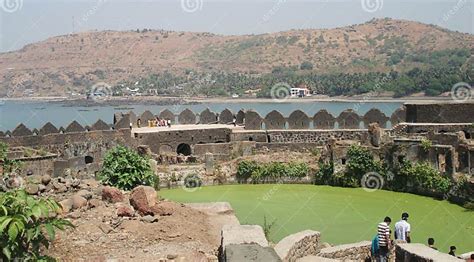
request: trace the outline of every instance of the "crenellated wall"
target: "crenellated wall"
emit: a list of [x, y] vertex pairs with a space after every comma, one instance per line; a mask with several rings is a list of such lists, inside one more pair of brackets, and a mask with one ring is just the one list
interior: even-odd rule
[[309, 117], [307, 114], [300, 110], [293, 111], [288, 117], [284, 117], [279, 111], [273, 110], [264, 117], [260, 116], [257, 112], [250, 110], [246, 111], [244, 119], [245, 129], [250, 130], [274, 130], [289, 129], [293, 130], [304, 129], [337, 129], [367, 129], [370, 123], [378, 123], [382, 128], [386, 128], [389, 120], [393, 126], [401, 122], [405, 122], [405, 111], [403, 108], [396, 110], [390, 118], [377, 109], [373, 108], [364, 115], [362, 116], [358, 115], [354, 110], [350, 109], [343, 111], [336, 117], [331, 114], [326, 110], [321, 110], [312, 117]]
[[319, 111], [313, 116], [309, 116], [301, 110], [296, 110], [292, 112], [286, 117], [277, 110], [273, 110], [263, 117], [253, 110], [239, 110], [236, 114], [227, 108], [218, 114], [207, 108], [200, 113], [195, 113], [189, 109], [184, 110], [178, 114], [174, 114], [170, 110], [166, 109], [154, 116], [150, 111], [146, 111], [138, 116], [131, 112], [123, 114], [115, 114], [114, 119], [114, 126], [121, 128], [126, 128], [130, 126], [137, 127], [139, 121], [141, 127], [146, 126], [149, 120], [158, 118], [162, 119], [171, 120], [172, 124], [188, 125], [195, 124], [232, 124], [235, 117], [237, 125], [244, 125], [246, 130], [270, 130], [289, 129], [293, 130], [306, 129], [366, 129], [370, 123], [377, 122], [382, 128], [386, 128], [389, 120], [393, 126], [401, 122], [405, 122], [405, 108], [398, 109], [389, 117], [382, 113], [379, 109], [373, 108], [363, 115], [359, 115], [353, 110], [349, 109], [342, 112], [337, 116], [334, 116], [324, 109]]
[[[49, 122], [38, 130], [31, 130], [23, 124], [18, 125], [12, 132], [8, 131], [0, 137], [0, 141], [6, 143], [10, 148], [23, 147], [28, 147], [45, 151], [53, 154], [56, 156], [48, 159], [49, 163], [42, 166], [41, 171], [48, 174], [59, 175], [67, 168], [71, 169], [78, 172], [82, 170], [96, 171], [90, 168], [93, 163], [101, 161], [106, 151], [119, 144], [134, 147], [135, 143], [131, 136], [131, 131], [129, 127], [120, 129], [113, 129], [102, 120], [99, 120], [91, 126], [84, 127], [75, 120], [65, 127], [58, 128]], [[25, 160], [28, 168], [29, 160]]]

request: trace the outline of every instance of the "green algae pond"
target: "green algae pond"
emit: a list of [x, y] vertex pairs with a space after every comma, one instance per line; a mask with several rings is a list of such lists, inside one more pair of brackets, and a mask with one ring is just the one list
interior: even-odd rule
[[263, 225], [265, 215], [268, 223], [275, 222], [270, 232], [270, 241], [277, 242], [289, 234], [308, 229], [320, 231], [322, 235], [322, 241], [334, 244], [340, 244], [356, 242], [364, 240], [370, 240], [375, 236], [377, 223], [381, 222], [386, 215], [392, 218], [391, 230], [400, 218], [402, 212], [408, 212], [412, 233], [412, 241], [426, 244], [428, 237], [433, 237], [439, 250], [448, 253], [450, 245], [456, 245], [458, 254], [474, 250], [474, 212], [457, 205], [427, 197], [410, 194], [379, 190], [372, 193], [360, 188], [343, 188], [324, 186], [277, 184], [263, 184], [259, 185], [232, 185], [203, 187], [191, 190], [182, 188], [161, 190], [159, 194], [164, 198], [183, 203], [212, 202], [230, 202], [241, 224], [256, 224]]

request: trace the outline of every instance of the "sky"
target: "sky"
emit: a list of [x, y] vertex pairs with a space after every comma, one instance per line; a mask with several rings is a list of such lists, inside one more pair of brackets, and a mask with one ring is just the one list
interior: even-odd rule
[[208, 32], [226, 35], [257, 34], [283, 31], [292, 29], [331, 28], [363, 23], [372, 19], [386, 17], [416, 21], [429, 24], [434, 24], [452, 30], [474, 34], [474, 0], [140, 0], [136, 1], [126, 0], [0, 0], [0, 53], [19, 49], [27, 44], [43, 40], [53, 36], [69, 34], [75, 32], [97, 30], [133, 30], [146, 28], [179, 31]]

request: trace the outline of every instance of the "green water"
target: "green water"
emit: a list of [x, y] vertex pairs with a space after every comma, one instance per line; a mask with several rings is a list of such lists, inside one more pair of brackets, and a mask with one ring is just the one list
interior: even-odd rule
[[412, 228], [412, 242], [426, 243], [428, 237], [433, 237], [439, 250], [448, 253], [450, 245], [456, 245], [458, 254], [474, 250], [474, 213], [456, 205], [426, 197], [409, 194], [378, 190], [374, 192], [367, 192], [362, 189], [342, 188], [325, 186], [303, 185], [270, 185], [237, 185], [204, 187], [192, 192], [188, 192], [181, 189], [163, 190], [159, 192], [161, 196], [179, 202], [213, 202], [222, 201], [231, 203], [241, 224], [263, 224], [263, 216], [267, 216], [267, 221], [276, 221], [270, 236], [271, 240], [275, 242], [290, 234], [308, 229], [316, 230], [322, 232], [322, 241], [334, 244], [342, 244], [367, 240], [371, 240], [376, 233], [376, 225], [387, 215], [392, 218], [392, 232], [395, 222], [399, 220], [402, 212], [406, 212], [410, 214], [409, 222]]

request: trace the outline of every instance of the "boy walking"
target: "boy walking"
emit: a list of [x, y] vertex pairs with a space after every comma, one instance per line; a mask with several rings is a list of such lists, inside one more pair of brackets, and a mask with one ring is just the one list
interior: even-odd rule
[[385, 217], [384, 221], [378, 224], [377, 231], [378, 231], [379, 249], [378, 255], [377, 258], [377, 262], [386, 262], [388, 261], [389, 251], [391, 245], [390, 234], [390, 230], [389, 226], [391, 222], [391, 218], [389, 217]]

